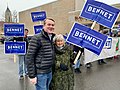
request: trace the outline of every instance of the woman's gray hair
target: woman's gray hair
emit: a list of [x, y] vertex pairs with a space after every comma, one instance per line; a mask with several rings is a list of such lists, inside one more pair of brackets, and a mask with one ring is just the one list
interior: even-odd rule
[[62, 34], [57, 34], [53, 39], [53, 41], [54, 43], [59, 40], [63, 40], [65, 43], [65, 40]]

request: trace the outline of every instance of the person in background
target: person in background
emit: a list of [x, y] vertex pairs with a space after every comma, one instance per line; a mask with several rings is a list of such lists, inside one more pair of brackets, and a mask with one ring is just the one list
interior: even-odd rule
[[[104, 64], [108, 64], [103, 60], [105, 59], [101, 59], [99, 60], [98, 61], [98, 65]], [[100, 33], [105, 34], [107, 35], [108, 31], [99, 30]]]
[[81, 62], [80, 64], [80, 59], [84, 51], [84, 49], [74, 45], [73, 48], [73, 50], [75, 58], [76, 58], [77, 55], [80, 49], [81, 52], [80, 55], [75, 65], [73, 65], [75, 73], [81, 73], [80, 66], [82, 66]]
[[[27, 54], [20, 54], [18, 55], [19, 63], [19, 77], [20, 81], [22, 79], [24, 79], [24, 75], [27, 76], [27, 72], [28, 74], [27, 69], [25, 62], [25, 55]], [[26, 51], [27, 53], [28, 45], [28, 41], [29, 43], [28, 38], [27, 36], [29, 31], [27, 30], [29, 29], [25, 29], [24, 33], [24, 37], [13, 37], [13, 39], [11, 40], [18, 41], [22, 41], [26, 42]]]
[[54, 32], [55, 26], [55, 21], [51, 18], [46, 18], [44, 21], [43, 25], [43, 29], [40, 33], [35, 35], [31, 38], [26, 57], [26, 62], [28, 71], [28, 75], [30, 79], [30, 82], [35, 85], [36, 89], [37, 90], [49, 90], [49, 86], [52, 79], [52, 68], [54, 64], [55, 60], [55, 56], [53, 42], [53, 37], [55, 36]]
[[99, 65], [104, 64], [108, 64], [103, 60], [105, 59], [102, 59], [98, 60], [98, 62]]
[[66, 44], [65, 45], [65, 41], [63, 35], [59, 34], [60, 35], [56, 35], [54, 38], [55, 48], [56, 58], [55, 63], [55, 67], [52, 81], [51, 86], [52, 84], [52, 89], [50, 90], [74, 90], [74, 75], [71, 63], [71, 60], [74, 58], [72, 49]]
[[86, 65], [84, 65], [88, 68], [91, 68], [92, 66], [91, 61], [90, 63], [86, 63]]

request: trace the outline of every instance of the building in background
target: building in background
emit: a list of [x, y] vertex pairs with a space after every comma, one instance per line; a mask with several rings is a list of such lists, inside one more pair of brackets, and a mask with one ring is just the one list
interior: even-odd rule
[[6, 21], [0, 21], [0, 38], [4, 36], [4, 31], [3, 27], [5, 23], [13, 23], [12, 20], [12, 15], [10, 10], [8, 6], [7, 7], [7, 8], [5, 12], [5, 18], [4, 16], [5, 20]]
[[7, 5], [7, 8], [5, 12], [5, 22], [12, 22], [12, 15], [10, 10]]
[[83, 6], [84, 2], [84, 0], [59, 0], [46, 4], [33, 8], [23, 11], [19, 12], [19, 21], [20, 23], [24, 23], [26, 28], [28, 28], [30, 30], [29, 34], [34, 34], [34, 30], [33, 29], [34, 25], [38, 25], [41, 23], [39, 22], [32, 22], [31, 16], [31, 12], [40, 11], [46, 11], [47, 18], [48, 17], [52, 17], [56, 22], [56, 28], [55, 32], [57, 33], [61, 33], [63, 34], [68, 33], [71, 27], [71, 25], [69, 25], [69, 23], [72, 19], [72, 21], [76, 19], [69, 17], [69, 12], [71, 11], [75, 11], [79, 9], [81, 10]]
[[[69, 33], [70, 30], [74, 22], [78, 22], [82, 24], [86, 25], [90, 27], [92, 26], [93, 21], [88, 20], [84, 18], [80, 17], [79, 16], [85, 2], [85, 0], [59, 0], [46, 4], [33, 8], [23, 11], [19, 12], [19, 23], [24, 23], [26, 28], [28, 28], [30, 30], [29, 34], [34, 34], [34, 30], [33, 30], [35, 25], [38, 25], [42, 23], [43, 22], [32, 22], [31, 16], [31, 12], [46, 11], [47, 18], [48, 17], [52, 17], [56, 22], [56, 28], [55, 32], [57, 33], [61, 33], [64, 34]], [[106, 29], [106, 28], [98, 24], [96, 24], [94, 28], [95, 30]], [[117, 22], [116, 20], [115, 28], [119, 23], [120, 25], [120, 16], [119, 15]], [[116, 6], [114, 7], [120, 8], [120, 4], [117, 4], [113, 6]]]

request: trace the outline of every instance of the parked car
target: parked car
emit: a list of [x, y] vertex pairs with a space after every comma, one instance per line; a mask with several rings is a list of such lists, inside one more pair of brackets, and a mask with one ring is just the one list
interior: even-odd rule
[[34, 36], [32, 35], [28, 35], [27, 38], [28, 36], [28, 40], [29, 40]]
[[0, 40], [1, 43], [4, 44], [5, 38], [6, 37], [1, 37]]

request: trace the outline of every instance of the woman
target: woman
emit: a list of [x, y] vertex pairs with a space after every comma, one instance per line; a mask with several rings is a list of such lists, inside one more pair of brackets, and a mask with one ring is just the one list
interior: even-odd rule
[[74, 90], [74, 76], [70, 61], [71, 59], [72, 61], [73, 53], [69, 46], [66, 45], [64, 39], [63, 35], [59, 34], [60, 35], [56, 35], [54, 39], [55, 47], [56, 57], [55, 64], [55, 68], [53, 76], [52, 85], [52, 90]]

